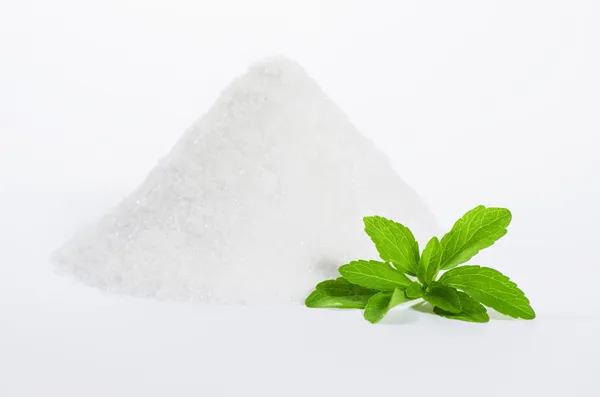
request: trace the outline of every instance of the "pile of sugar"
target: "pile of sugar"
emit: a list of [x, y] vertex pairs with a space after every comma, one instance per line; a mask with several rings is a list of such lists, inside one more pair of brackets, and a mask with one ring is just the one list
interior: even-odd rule
[[387, 158], [354, 128], [340, 109], [334, 105], [297, 63], [283, 58], [272, 58], [253, 65], [245, 75], [234, 80], [209, 111], [187, 130], [169, 154], [150, 172], [145, 181], [122, 202], [96, 224], [79, 233], [54, 254], [53, 261], [60, 271], [71, 274], [86, 284], [121, 293], [162, 299], [244, 304], [288, 301], [301, 302], [318, 281], [337, 276], [336, 268], [349, 260], [378, 257], [371, 242], [363, 231], [362, 216], [376, 214], [392, 218], [408, 225], [420, 237], [436, 231], [435, 222], [423, 202], [394, 172]]

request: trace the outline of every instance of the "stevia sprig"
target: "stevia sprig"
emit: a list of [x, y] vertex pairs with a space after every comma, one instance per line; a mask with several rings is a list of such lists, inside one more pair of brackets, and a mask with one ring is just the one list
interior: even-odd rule
[[[535, 313], [523, 291], [506, 276], [494, 269], [475, 265], [458, 266], [468, 261], [481, 250], [492, 245], [506, 233], [512, 217], [509, 210], [502, 208], [490, 208], [480, 205], [465, 214], [440, 241], [436, 236], [430, 239], [423, 251], [419, 252], [418, 243], [408, 227], [379, 216], [364, 217], [365, 230], [375, 245], [383, 262], [372, 260], [357, 260], [339, 267], [341, 278], [320, 282], [306, 300], [306, 306], [313, 308], [353, 308], [364, 309], [364, 318], [373, 323], [380, 321], [393, 306], [416, 299], [422, 298], [434, 307], [433, 312], [441, 317], [473, 322], [489, 322], [486, 306], [514, 318], [535, 319]], [[439, 277], [440, 271], [447, 271]]]

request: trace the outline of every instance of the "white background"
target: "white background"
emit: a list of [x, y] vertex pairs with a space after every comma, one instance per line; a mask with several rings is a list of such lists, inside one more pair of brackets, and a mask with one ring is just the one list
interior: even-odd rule
[[[600, 84], [600, 6], [597, 1], [416, 1], [306, 0], [302, 1], [0, 0], [0, 396], [230, 396], [363, 395], [370, 393], [477, 395], [600, 395], [593, 378], [599, 371], [598, 267], [599, 182]], [[495, 266], [518, 282], [531, 299], [539, 318], [532, 322], [495, 320], [484, 326], [453, 322], [411, 310], [396, 310], [382, 325], [370, 326], [357, 313], [284, 308], [226, 309], [163, 304], [111, 297], [53, 275], [47, 256], [85, 222], [91, 221], [136, 186], [190, 124], [210, 106], [229, 81], [254, 61], [273, 54], [285, 54], [301, 63], [362, 132], [388, 155], [401, 177], [422, 195], [445, 230], [464, 212], [478, 204], [507, 207], [513, 211], [513, 222], [504, 240], [477, 258], [483, 264]]]

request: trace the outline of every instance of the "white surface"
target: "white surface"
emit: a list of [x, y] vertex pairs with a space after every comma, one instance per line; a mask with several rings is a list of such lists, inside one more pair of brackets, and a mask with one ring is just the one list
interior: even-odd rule
[[[596, 396], [599, 390], [595, 377], [598, 367], [596, 359], [600, 351], [597, 339], [600, 323], [597, 316], [572, 313], [560, 313], [539, 310], [535, 321], [513, 321], [498, 317], [486, 324], [473, 324], [443, 319], [411, 309], [393, 310], [380, 325], [372, 325], [363, 319], [360, 311], [312, 310], [297, 306], [226, 307], [159, 303], [154, 301], [116, 298], [51, 274], [46, 258], [48, 251], [65, 237], [65, 224], [72, 223], [64, 214], [81, 212], [73, 203], [63, 201], [68, 194], [61, 192], [9, 202], [13, 215], [4, 214], [3, 220], [14, 227], [0, 231], [1, 241], [9, 241], [9, 247], [3, 247], [3, 265], [0, 280], [0, 396], [64, 396], [115, 397], [196, 396], [200, 394], [214, 396], [315, 396], [336, 395], [361, 396], [370, 393], [401, 392], [407, 394], [478, 396], [533, 395], [556, 396]], [[98, 201], [89, 196], [85, 202], [91, 207]]]
[[450, 321], [413, 311], [391, 313], [385, 322], [375, 327], [363, 320], [358, 311], [346, 313], [313, 310], [272, 308], [256, 309], [158, 306], [128, 302], [92, 303], [84, 305], [38, 305], [28, 319], [8, 318], [15, 323], [8, 336], [19, 335], [12, 344], [1, 343], [3, 354], [12, 357], [9, 368], [3, 368], [5, 395], [42, 396], [46, 395], [89, 396], [238, 396], [307, 396], [385, 394], [396, 392], [406, 394], [474, 396], [596, 396], [598, 392], [595, 361], [600, 349], [590, 343], [596, 337], [600, 324], [597, 319], [566, 316], [542, 316], [535, 322], [495, 321], [484, 326]]
[[[136, 396], [331, 395], [362, 396], [371, 390], [397, 394], [495, 395], [598, 396], [598, 266], [597, 250], [600, 194], [598, 148], [600, 93], [600, 15], [597, 1], [405, 1], [201, 2], [117, 1], [2, 1], [0, 5], [0, 396]], [[421, 313], [395, 312], [383, 326], [370, 326], [357, 313], [275, 308], [241, 310], [168, 305], [112, 298], [51, 274], [48, 254], [81, 225], [97, 217], [131, 190], [230, 79], [251, 61], [279, 51], [301, 62], [362, 131], [387, 153], [403, 178], [426, 198], [443, 228], [478, 203], [510, 207], [514, 218], [506, 238], [478, 256], [477, 263], [498, 267], [525, 289], [540, 317], [534, 321], [494, 321], [484, 325], [450, 322]]]

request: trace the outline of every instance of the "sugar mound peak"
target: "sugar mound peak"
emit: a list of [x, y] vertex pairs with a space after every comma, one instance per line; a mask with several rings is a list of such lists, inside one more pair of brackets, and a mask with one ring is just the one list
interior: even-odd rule
[[378, 254], [363, 230], [362, 217], [366, 215], [383, 215], [408, 225], [419, 238], [437, 231], [433, 218], [418, 196], [393, 171], [387, 158], [359, 133], [297, 63], [275, 57], [253, 65], [245, 75], [234, 80], [209, 111], [187, 130], [171, 151], [149, 174], [144, 182], [113, 210], [91, 227], [79, 233], [53, 255], [53, 261], [61, 272], [72, 274], [84, 283], [116, 292], [163, 299], [226, 303], [268, 303], [286, 301], [302, 302], [318, 281], [337, 276], [336, 267], [354, 259], [374, 259]]

